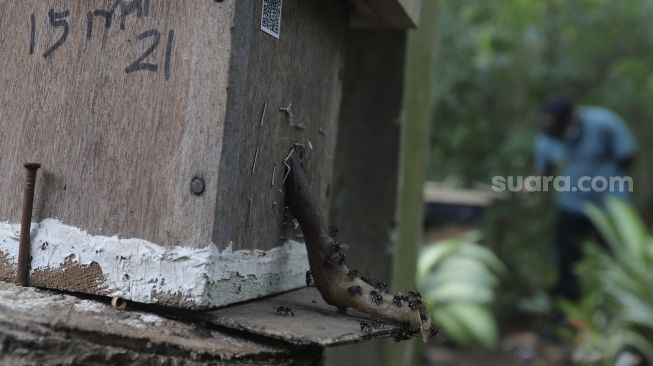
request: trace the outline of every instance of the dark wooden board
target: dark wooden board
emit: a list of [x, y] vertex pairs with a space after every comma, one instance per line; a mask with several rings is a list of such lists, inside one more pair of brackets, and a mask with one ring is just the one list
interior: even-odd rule
[[[388, 336], [394, 326], [386, 324], [383, 329], [376, 329], [369, 333], [363, 333], [360, 328], [360, 322], [371, 320], [368, 316], [349, 308], [346, 314], [337, 313], [336, 308], [325, 303], [318, 291], [314, 288], [305, 288], [278, 295], [207, 312], [205, 315], [208, 322], [223, 327], [230, 328], [288, 342], [297, 345], [308, 345], [331, 346], [361, 342], [370, 338]], [[286, 306], [293, 310], [294, 315], [278, 315], [275, 310], [280, 306]]]
[[[234, 39], [228, 117], [225, 129], [225, 140], [230, 142], [222, 156], [220, 175], [221, 180], [214, 238], [215, 244], [222, 245], [233, 242], [235, 249], [269, 249], [290, 238], [298, 240], [299, 231], [288, 232], [284, 226], [284, 195], [282, 187], [284, 175], [284, 160], [295, 143], [303, 144], [308, 152], [307, 168], [311, 181], [311, 190], [327, 213], [333, 160], [335, 147], [344, 61], [344, 42], [349, 18], [344, 1], [302, 0], [285, 0], [283, 4], [280, 39], [276, 39], [260, 30], [261, 8], [262, 1], [243, 0], [237, 4], [236, 14], [238, 37]], [[291, 104], [295, 122], [304, 124], [303, 130], [292, 126], [287, 114], [279, 110]]]

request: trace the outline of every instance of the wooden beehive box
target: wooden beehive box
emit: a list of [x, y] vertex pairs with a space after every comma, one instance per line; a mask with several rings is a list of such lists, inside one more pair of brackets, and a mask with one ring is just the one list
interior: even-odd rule
[[345, 36], [350, 19], [345, 1], [303, 0], [151, 0], [1, 0], [0, 9], [1, 80], [0, 85], [0, 199], [0, 218], [6, 222], [0, 226], [0, 279], [12, 280], [15, 274], [24, 161], [42, 162], [37, 183], [32, 235], [31, 284], [37, 286], [120, 297], [141, 302], [196, 309], [223, 305], [303, 286], [308, 265], [300, 233], [284, 212], [284, 159], [296, 143], [306, 147], [313, 194], [327, 207], [340, 99]]

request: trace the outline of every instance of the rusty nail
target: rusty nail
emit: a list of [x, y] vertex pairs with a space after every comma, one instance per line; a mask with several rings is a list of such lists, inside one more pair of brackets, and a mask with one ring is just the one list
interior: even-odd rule
[[26, 170], [25, 182], [23, 196], [23, 200], [20, 235], [16, 284], [23, 287], [28, 286], [28, 281], [30, 266], [30, 235], [35, 186], [37, 171], [42, 165], [38, 163], [28, 163], [24, 164]]
[[204, 193], [205, 189], [205, 183], [203, 179], [198, 177], [196, 177], [192, 179], [191, 184], [191, 193], [198, 196]]

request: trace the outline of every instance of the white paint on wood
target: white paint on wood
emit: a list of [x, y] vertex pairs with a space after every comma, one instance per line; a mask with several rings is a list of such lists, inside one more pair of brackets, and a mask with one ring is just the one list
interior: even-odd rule
[[[47, 219], [32, 226], [31, 271], [65, 270], [67, 264], [90, 266], [93, 262], [99, 264], [104, 280], [96, 286], [103, 289], [107, 296], [116, 296], [143, 303], [167, 303], [156, 298], [163, 296], [176, 298], [179, 306], [197, 308], [214, 307], [301, 287], [305, 281], [305, 273], [309, 268], [304, 244], [294, 241], [287, 241], [283, 245], [267, 251], [257, 250], [233, 250], [231, 245], [222, 251], [211, 242], [203, 248], [193, 248], [183, 245], [167, 247], [141, 239], [128, 239], [117, 236], [95, 236], [75, 227], [66, 225], [54, 219]], [[4, 254], [9, 261], [15, 263], [18, 255], [18, 224], [2, 223], [0, 227], [0, 254]]]

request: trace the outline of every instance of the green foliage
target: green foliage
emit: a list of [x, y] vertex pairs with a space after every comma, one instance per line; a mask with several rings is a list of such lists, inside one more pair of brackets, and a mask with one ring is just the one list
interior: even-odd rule
[[653, 262], [653, 236], [646, 230], [642, 220], [631, 206], [613, 197], [608, 203], [605, 211], [595, 207], [590, 208], [588, 213], [610, 245], [610, 252], [588, 245], [586, 257], [578, 267], [577, 271], [583, 285], [583, 298], [579, 304], [563, 303], [563, 309], [578, 333], [580, 355], [590, 359], [599, 358], [610, 364], [624, 350], [636, 350], [648, 360], [649, 364], [653, 362], [653, 273], [650, 269]]
[[[452, 182], [465, 186], [478, 182], [489, 184], [494, 175], [528, 175], [532, 173], [532, 144], [539, 120], [539, 108], [545, 97], [560, 93], [572, 96], [581, 104], [606, 106], [621, 115], [635, 132], [640, 148], [639, 162], [632, 171], [635, 183], [634, 202], [647, 219], [653, 219], [653, 191], [638, 188], [653, 180], [653, 172], [646, 162], [653, 159], [653, 145], [647, 143], [653, 136], [653, 130], [648, 125], [653, 112], [653, 39], [653, 2], [646, 0], [547, 0], [543, 1], [521, 0], [441, 0], [439, 15], [440, 41], [435, 114], [432, 125], [429, 179]], [[553, 241], [553, 204], [551, 195], [539, 195], [530, 205], [524, 205], [516, 198], [503, 203], [487, 213], [484, 228], [486, 241], [511, 271], [509, 287], [513, 297], [528, 296], [550, 286], [555, 281]]]
[[421, 252], [418, 260], [417, 277], [418, 286], [427, 300], [432, 310], [435, 322], [443, 327], [450, 338], [461, 344], [480, 344], [488, 348], [494, 347], [498, 339], [498, 328], [490, 307], [495, 299], [495, 290], [499, 285], [501, 276], [506, 272], [505, 267], [490, 250], [475, 243], [480, 237], [476, 231], [459, 237], [432, 244]]

